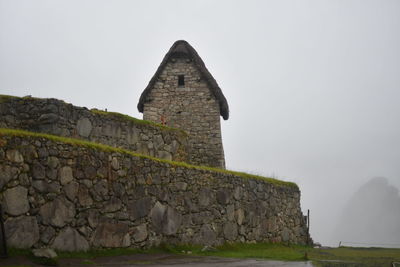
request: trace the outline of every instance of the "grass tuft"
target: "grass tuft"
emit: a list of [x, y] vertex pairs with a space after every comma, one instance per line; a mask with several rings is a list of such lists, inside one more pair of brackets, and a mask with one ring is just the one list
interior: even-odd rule
[[0, 93], [0, 103], [4, 103], [9, 101], [13, 99], [19, 98], [19, 97], [8, 95], [1, 95]]
[[78, 139], [58, 136], [40, 133], [31, 132], [22, 130], [12, 129], [0, 128], [0, 137], [3, 135], [24, 137], [43, 138], [56, 142], [60, 142], [76, 146], [79, 146], [109, 152], [113, 152], [130, 155], [135, 157], [146, 158], [155, 161], [169, 164], [173, 166], [180, 167], [209, 171], [233, 175], [248, 179], [253, 179], [265, 181], [269, 183], [281, 186], [295, 187], [298, 188], [296, 184], [292, 182], [283, 181], [272, 178], [264, 177], [256, 175], [216, 168], [204, 166], [193, 165], [183, 162], [170, 161], [141, 154], [126, 150], [121, 148], [117, 148], [101, 144]]
[[180, 132], [186, 136], [189, 135], [183, 130], [167, 126], [157, 123], [145, 120], [141, 120], [130, 116], [125, 114], [122, 114], [117, 112], [113, 112], [103, 111], [95, 108], [90, 110], [93, 113], [104, 116], [108, 116], [134, 122], [135, 124], [146, 125], [154, 126], [159, 128], [163, 130], [177, 131]]

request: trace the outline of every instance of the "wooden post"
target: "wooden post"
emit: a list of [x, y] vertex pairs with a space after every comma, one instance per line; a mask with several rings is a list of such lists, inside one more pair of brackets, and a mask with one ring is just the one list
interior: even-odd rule
[[310, 230], [309, 232], [310, 228], [310, 211], [308, 208], [307, 213], [307, 244], [310, 245]]
[[3, 212], [1, 204], [0, 205], [0, 257], [2, 258], [6, 258], [8, 257], [6, 239], [4, 226], [3, 217]]

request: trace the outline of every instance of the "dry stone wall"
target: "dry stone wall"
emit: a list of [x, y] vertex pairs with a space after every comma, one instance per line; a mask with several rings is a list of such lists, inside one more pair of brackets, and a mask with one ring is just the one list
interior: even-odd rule
[[0, 128], [7, 128], [22, 129], [31, 131], [81, 139], [126, 149], [147, 155], [169, 160], [180, 161], [189, 161], [188, 156], [188, 147], [187, 134], [180, 130], [169, 129], [149, 122], [145, 122], [138, 120], [125, 118], [120, 114], [95, 111], [88, 110], [87, 108], [77, 107], [56, 99], [43, 99], [27, 97], [22, 98], [16, 97], [0, 96]]
[[90, 248], [107, 247], [150, 247], [165, 242], [172, 244], [185, 243], [208, 245], [215, 245], [227, 242], [252, 242], [259, 241], [305, 243], [307, 238], [306, 229], [299, 203], [300, 195], [298, 187], [293, 184], [277, 184], [261, 179], [252, 179], [233, 174], [192, 167], [186, 167], [181, 164], [134, 156], [126, 153], [109, 151], [98, 148], [64, 143], [60, 140], [28, 135], [16, 136], [0, 130], [0, 200], [5, 209], [5, 225], [7, 240], [10, 246], [25, 248], [49, 247], [66, 251], [86, 250]]
[[[220, 108], [215, 96], [211, 92], [207, 83], [191, 60], [184, 58], [174, 58], [174, 61], [168, 62], [148, 96], [144, 104], [143, 119], [159, 123], [163, 120], [169, 126], [185, 130], [190, 135], [189, 144], [190, 150], [189, 157], [192, 164], [209, 166], [221, 168], [225, 168], [225, 164], [224, 153], [221, 134], [220, 115]], [[178, 86], [178, 75], [184, 75], [184, 86]]]

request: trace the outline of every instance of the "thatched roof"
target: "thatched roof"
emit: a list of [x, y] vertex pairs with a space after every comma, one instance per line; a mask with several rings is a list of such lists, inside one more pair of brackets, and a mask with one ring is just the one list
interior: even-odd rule
[[142, 93], [139, 102], [137, 106], [139, 112], [143, 112], [144, 107], [144, 103], [147, 97], [157, 80], [159, 76], [171, 58], [180, 58], [182, 57], [192, 59], [193, 64], [195, 65], [201, 74], [203, 79], [207, 82], [211, 91], [218, 101], [220, 109], [220, 114], [226, 121], [229, 117], [229, 109], [227, 101], [222, 92], [216, 81], [207, 69], [204, 63], [198, 54], [192, 46], [187, 42], [183, 40], [177, 40], [172, 46], [162, 61], [156, 72], [145, 89]]

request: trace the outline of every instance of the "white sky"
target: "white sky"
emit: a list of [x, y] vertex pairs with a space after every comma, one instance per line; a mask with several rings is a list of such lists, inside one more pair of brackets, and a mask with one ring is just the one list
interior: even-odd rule
[[184, 38], [195, 48], [220, 86], [230, 106], [230, 120], [222, 122], [224, 146], [228, 168], [297, 182], [302, 192], [302, 210], [311, 209], [311, 232], [314, 240], [327, 244], [338, 245], [332, 233], [344, 204], [363, 183], [375, 176], [386, 176], [391, 184], [400, 187], [400, 0], [326, 0], [214, 1], [166, 0], [154, 1], [64, 0], [0, 0], [0, 94], [59, 98], [78, 106], [94, 107], [124, 113], [142, 119], [136, 108], [139, 97], [173, 42]]

